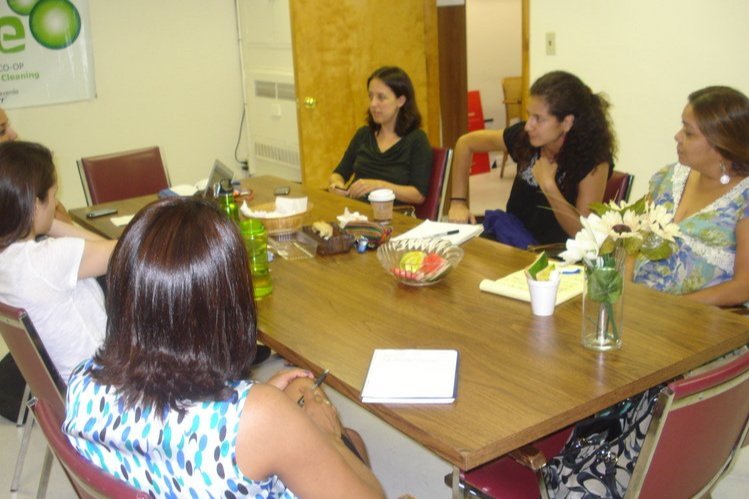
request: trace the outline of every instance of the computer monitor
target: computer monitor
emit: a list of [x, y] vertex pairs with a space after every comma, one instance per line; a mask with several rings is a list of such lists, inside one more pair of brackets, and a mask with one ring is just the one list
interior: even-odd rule
[[203, 193], [204, 197], [215, 197], [216, 191], [216, 185], [225, 179], [232, 180], [235, 172], [220, 161], [216, 159], [210, 171], [205, 188]]

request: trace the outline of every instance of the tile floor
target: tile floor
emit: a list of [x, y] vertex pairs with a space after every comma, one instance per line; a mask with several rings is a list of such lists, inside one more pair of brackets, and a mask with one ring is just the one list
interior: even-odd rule
[[[367, 443], [373, 469], [383, 485], [389, 498], [394, 499], [407, 493], [418, 499], [450, 498], [450, 491], [443, 483], [443, 476], [451, 471], [450, 465], [332, 389], [326, 388], [329, 396], [338, 409], [344, 424], [358, 430]], [[46, 445], [39, 429], [33, 431], [30, 447], [21, 478], [20, 490], [12, 495], [9, 491], [22, 431], [12, 423], [0, 418], [0, 497], [32, 498], [36, 496], [39, 475]], [[485, 209], [503, 208], [515, 173], [515, 166], [507, 164], [504, 178], [500, 180], [498, 170], [493, 170], [489, 173], [473, 176], [470, 183], [472, 211], [476, 214], [482, 214]], [[744, 448], [733, 470], [719, 484], [713, 494], [714, 499], [736, 499], [749, 497], [749, 450]], [[47, 496], [52, 499], [71, 499], [76, 496], [57, 462], [53, 466]], [[255, 378], [264, 379], [283, 366], [283, 360], [275, 355], [256, 370]], [[5, 345], [0, 341], [0, 356], [5, 355]]]

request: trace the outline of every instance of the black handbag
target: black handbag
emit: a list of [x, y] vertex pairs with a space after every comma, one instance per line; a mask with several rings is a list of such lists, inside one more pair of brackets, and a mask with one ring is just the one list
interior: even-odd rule
[[560, 454], [550, 459], [541, 470], [549, 497], [582, 498], [604, 497], [617, 499], [623, 497], [633, 471], [649, 426], [658, 395], [665, 385], [660, 385], [629, 399], [623, 401], [577, 424]]

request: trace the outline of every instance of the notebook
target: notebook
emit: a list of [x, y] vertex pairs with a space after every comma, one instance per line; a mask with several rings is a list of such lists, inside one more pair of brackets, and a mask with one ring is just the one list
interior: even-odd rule
[[361, 395], [363, 403], [416, 404], [446, 404], [454, 402], [456, 396], [457, 382], [458, 350], [448, 349], [442, 350], [428, 349], [375, 349], [364, 384]]
[[479, 224], [464, 224], [440, 222], [435, 222], [430, 220], [426, 220], [412, 229], [396, 237], [392, 238], [392, 240], [408, 239], [437, 238], [437, 237], [447, 239], [455, 245], [459, 245], [479, 235], [483, 232], [483, 226]]

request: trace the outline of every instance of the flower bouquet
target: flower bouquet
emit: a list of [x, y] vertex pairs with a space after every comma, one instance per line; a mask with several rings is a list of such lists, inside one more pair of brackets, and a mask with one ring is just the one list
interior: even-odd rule
[[673, 215], [662, 206], [654, 204], [645, 197], [628, 206], [625, 202], [595, 203], [590, 206], [592, 213], [586, 217], [580, 217], [582, 228], [573, 239], [568, 239], [565, 251], [560, 254], [566, 264], [582, 262], [585, 269], [586, 282], [583, 298], [583, 345], [598, 350], [608, 350], [621, 347], [623, 273], [626, 256], [642, 255], [650, 260], [658, 260], [669, 257], [675, 249], [675, 238], [679, 236], [678, 224], [673, 223]]

